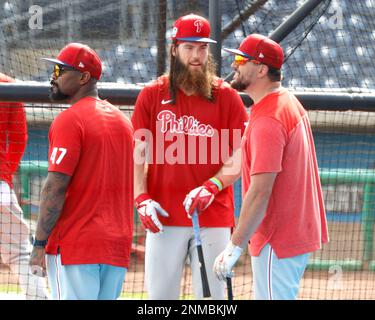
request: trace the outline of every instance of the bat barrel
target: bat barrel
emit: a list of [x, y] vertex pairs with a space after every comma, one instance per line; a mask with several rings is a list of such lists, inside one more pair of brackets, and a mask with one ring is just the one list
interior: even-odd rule
[[197, 247], [198, 252], [198, 256], [200, 264], [200, 268], [202, 283], [203, 292], [203, 296], [204, 298], [208, 298], [212, 296], [211, 295], [209, 287], [207, 274], [205, 266], [204, 258], [203, 253], [202, 247], [201, 245]]
[[233, 295], [232, 282], [231, 278], [227, 277], [226, 280], [227, 284], [227, 288], [228, 300], [233, 300]]
[[208, 298], [211, 297], [206, 269], [205, 265], [203, 252], [201, 240], [200, 235], [200, 230], [198, 216], [198, 212], [197, 214], [196, 210], [192, 216], [192, 221], [197, 249], [199, 262], [200, 264], [200, 270], [202, 283], [203, 295], [204, 298]]

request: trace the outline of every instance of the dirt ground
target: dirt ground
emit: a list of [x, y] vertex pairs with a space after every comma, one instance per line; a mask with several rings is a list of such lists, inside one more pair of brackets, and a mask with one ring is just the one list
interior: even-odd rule
[[[299, 295], [299, 299], [308, 300], [371, 300], [375, 299], [375, 271], [344, 271], [332, 269], [330, 270], [310, 271], [306, 271], [302, 280]], [[234, 297], [241, 300], [253, 298], [252, 285], [252, 278], [249, 261], [246, 259], [245, 263], [235, 269], [236, 274], [233, 280]], [[127, 275], [126, 281], [123, 288], [124, 291], [130, 293], [129, 297], [139, 298], [139, 299], [147, 297], [144, 291], [144, 275], [142, 270], [136, 270], [138, 271], [130, 270]], [[192, 298], [192, 292], [190, 268], [186, 267], [182, 282], [181, 296], [187, 299]]]
[[[325, 271], [306, 271], [301, 284], [299, 299], [316, 300], [371, 300], [375, 299], [375, 271], [347, 271], [331, 273], [327, 270]], [[125, 298], [136, 299], [146, 299], [147, 295], [144, 288], [144, 277], [143, 264], [138, 263], [133, 265], [128, 272], [123, 287], [123, 294]], [[233, 286], [235, 299], [252, 299], [252, 279], [249, 263], [244, 263], [236, 269], [236, 275], [233, 281]], [[11, 275], [8, 268], [3, 265], [0, 268], [0, 285], [1, 293], [14, 293], [15, 288], [17, 288], [17, 280], [15, 276]], [[189, 268], [185, 268], [182, 284], [181, 297], [185, 299], [192, 299], [191, 275]]]

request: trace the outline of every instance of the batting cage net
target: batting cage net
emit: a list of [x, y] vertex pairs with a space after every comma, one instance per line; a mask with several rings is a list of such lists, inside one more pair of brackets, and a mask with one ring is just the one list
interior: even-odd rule
[[[192, 12], [209, 17], [210, 2], [201, 0], [190, 1], [164, 0], [40, 0], [36, 1], [12, 0], [0, 0], [0, 72], [20, 81], [49, 82], [52, 67], [39, 59], [43, 57], [55, 57], [63, 46], [70, 42], [83, 42], [96, 50], [103, 61], [103, 74], [100, 82], [122, 85], [146, 83], [166, 71], [168, 64], [168, 45], [174, 20], [184, 14]], [[375, 209], [375, 105], [368, 104], [366, 110], [357, 110], [355, 103], [344, 111], [336, 101], [322, 101], [319, 110], [309, 110], [314, 135], [331, 241], [312, 255], [302, 282], [299, 299], [375, 299], [375, 242], [374, 231]], [[282, 37], [280, 42], [286, 53], [286, 62], [283, 67], [283, 86], [299, 92], [334, 93], [338, 96], [352, 94], [374, 94], [375, 46], [375, 0], [354, 1], [344, 0], [337, 1], [323, 0], [294, 28]], [[29, 235], [34, 234], [41, 187], [47, 172], [48, 129], [55, 116], [68, 106], [25, 102], [28, 137], [26, 152], [16, 151], [22, 148], [22, 120], [16, 113], [9, 117], [14, 135], [7, 136], [1, 132], [1, 143], [12, 138], [15, 146], [12, 159], [1, 156], [1, 171], [6, 161], [14, 163], [21, 159], [20, 166], [14, 177], [14, 191], [23, 210], [20, 214], [1, 194], [1, 230], [0, 299], [31, 297], [42, 298], [42, 289], [27, 293], [33, 285], [24, 266], [27, 261]], [[244, 37], [252, 33], [259, 33], [270, 36], [299, 8], [307, 2], [299, 0], [221, 0], [220, 4], [221, 16], [221, 38], [223, 47], [237, 48]], [[123, 287], [122, 298], [147, 299], [144, 278], [144, 246], [145, 234], [135, 213], [135, 226], [131, 262]], [[236, 266], [233, 287], [235, 300], [253, 298], [251, 264], [248, 254], [244, 254]], [[187, 261], [182, 280], [181, 299], [192, 299], [191, 272]], [[223, 78], [231, 72], [232, 57], [222, 50], [221, 73]], [[241, 180], [235, 183], [236, 217], [241, 205]], [[8, 103], [0, 103], [1, 114], [15, 113], [16, 108], [7, 108]], [[119, 106], [128, 116], [132, 115], [133, 106]]]

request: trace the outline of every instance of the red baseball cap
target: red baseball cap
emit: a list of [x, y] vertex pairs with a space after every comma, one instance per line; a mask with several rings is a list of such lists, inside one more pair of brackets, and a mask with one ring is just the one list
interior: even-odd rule
[[79, 43], [70, 43], [63, 48], [58, 55], [56, 59], [48, 58], [41, 58], [43, 59], [56, 64], [76, 69], [82, 72], [87, 71], [91, 74], [91, 76], [99, 80], [101, 76], [102, 70], [102, 63], [99, 57], [93, 49], [86, 45]]
[[283, 63], [284, 57], [283, 49], [279, 44], [267, 37], [259, 34], [251, 34], [244, 39], [240, 45], [239, 49], [235, 49], [223, 48], [225, 51], [252, 59], [257, 60], [264, 64], [276, 69], [280, 69]]
[[217, 43], [217, 41], [209, 38], [210, 34], [210, 25], [208, 20], [198, 15], [193, 14], [189, 14], [181, 17], [175, 21], [172, 32], [172, 40], [186, 41], [191, 42], [202, 42]]

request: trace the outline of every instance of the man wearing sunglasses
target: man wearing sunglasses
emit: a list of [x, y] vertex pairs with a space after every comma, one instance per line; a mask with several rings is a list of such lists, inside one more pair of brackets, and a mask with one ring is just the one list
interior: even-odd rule
[[[35, 277], [31, 275], [28, 264], [31, 252], [30, 231], [26, 222], [23, 218], [23, 212], [19, 204], [14, 190], [13, 177], [17, 171], [26, 147], [27, 141], [27, 126], [25, 110], [23, 103], [18, 103], [0, 102], [0, 228], [0, 253], [2, 262], [9, 267], [12, 273], [17, 276], [20, 287], [25, 294], [27, 300], [32, 300], [39, 299], [44, 300], [48, 298], [47, 285], [45, 279]], [[0, 73], [0, 82], [14, 82], [14, 79]]]
[[210, 30], [209, 21], [193, 13], [176, 19], [172, 32], [169, 73], [162, 76], [142, 90], [137, 100], [132, 120], [135, 128], [136, 149], [147, 150], [150, 157], [144, 161], [135, 162], [135, 201], [139, 216], [147, 232], [146, 240], [145, 275], [149, 299], [179, 299], [182, 272], [188, 257], [190, 261], [195, 299], [199, 299], [203, 297], [199, 263], [192, 225], [191, 217], [195, 210], [199, 213], [202, 243], [210, 291], [213, 299], [225, 299], [225, 284], [217, 280], [211, 270], [216, 255], [223, 250], [230, 236], [231, 229], [234, 225], [234, 205], [232, 184], [240, 175], [240, 161], [234, 161], [238, 168], [230, 168], [233, 155], [239, 157], [240, 142], [247, 116], [246, 111], [238, 94], [220, 79], [215, 76], [213, 60], [209, 50], [209, 43], [217, 42], [209, 38]]
[[69, 108], [58, 115], [52, 124], [49, 133], [49, 165], [47, 178], [41, 192], [40, 210], [33, 249], [30, 264], [43, 275], [46, 271], [54, 299], [74, 300], [79, 299], [92, 300], [115, 299], [119, 297], [129, 262], [132, 238], [133, 220], [133, 130], [130, 120], [117, 108], [98, 97], [97, 82], [101, 77], [102, 63], [96, 52], [84, 44], [70, 43], [60, 51], [57, 59], [44, 59], [55, 64], [51, 82], [51, 99], [72, 104]]
[[238, 49], [223, 49], [236, 56], [232, 66], [235, 72], [231, 85], [238, 90], [247, 93], [252, 99], [254, 103], [242, 143], [242, 167], [243, 201], [238, 224], [226, 249], [215, 260], [214, 271], [219, 279], [233, 276], [232, 269], [239, 257], [243, 248], [249, 243], [249, 251], [251, 256], [255, 299], [296, 299], [300, 282], [307, 264], [310, 253], [321, 248], [321, 244], [328, 241], [327, 226], [313, 138], [307, 113], [297, 99], [281, 85], [281, 72], [284, 56], [281, 46], [265, 36], [254, 34], [245, 38]]

